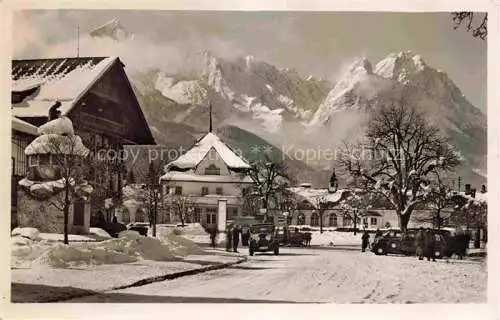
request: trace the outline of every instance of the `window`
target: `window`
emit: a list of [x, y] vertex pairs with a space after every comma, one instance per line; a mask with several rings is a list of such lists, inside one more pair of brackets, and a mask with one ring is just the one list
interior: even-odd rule
[[299, 214], [297, 221], [297, 224], [300, 225], [305, 225], [305, 218], [304, 214], [300, 213], [302, 214]]
[[209, 191], [208, 187], [202, 187], [201, 194], [202, 196], [207, 195], [208, 195]]
[[313, 213], [311, 217], [311, 226], [319, 226], [319, 215], [317, 213]]
[[377, 218], [375, 217], [371, 217], [370, 220], [370, 224], [373, 225], [377, 225]]
[[217, 222], [217, 208], [212, 207], [206, 209], [206, 216], [207, 224], [216, 224]]
[[364, 225], [366, 225], [368, 223], [368, 219], [365, 217], [364, 216], [363, 220], [362, 220]]
[[223, 188], [222, 187], [218, 187], [217, 189], [216, 187], [216, 194], [218, 195], [222, 195], [223, 193]]
[[216, 167], [214, 164], [210, 164], [209, 166], [205, 168], [205, 175], [220, 175], [220, 168]]
[[182, 186], [176, 186], [175, 189], [175, 195], [182, 195]]
[[335, 214], [330, 214], [329, 219], [329, 226], [332, 227], [336, 227], [338, 222], [337, 219], [337, 215]]
[[197, 207], [195, 209], [194, 207], [193, 218], [193, 222], [200, 222], [201, 214], [201, 208]]
[[40, 155], [31, 155], [31, 157], [30, 155], [28, 159], [29, 165], [30, 167], [39, 166], [40, 161], [39, 156]]

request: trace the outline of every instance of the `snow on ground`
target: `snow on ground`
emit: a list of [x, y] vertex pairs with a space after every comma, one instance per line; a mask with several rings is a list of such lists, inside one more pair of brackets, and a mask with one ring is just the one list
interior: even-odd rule
[[278, 257], [271, 254], [257, 254], [239, 266], [139, 287], [116, 291], [97, 296], [72, 300], [72, 302], [208, 302], [285, 302], [366, 303], [475, 303], [487, 301], [487, 266], [485, 262], [466, 260], [439, 260], [435, 262], [421, 261], [413, 257], [393, 256], [377, 256], [371, 253], [362, 253], [358, 250], [345, 250], [334, 248], [311, 249], [283, 248]]
[[[333, 246], [354, 246], [361, 245], [361, 237], [362, 233], [359, 232], [355, 235], [351, 232], [324, 231], [322, 235], [319, 231], [312, 231], [311, 245], [322, 246], [331, 246], [331, 243], [333, 243]], [[373, 238], [373, 236], [370, 237]]]
[[[83, 266], [61, 269], [57, 269], [42, 265], [38, 265], [31, 268], [19, 269], [15, 269], [11, 270], [11, 274], [12, 282], [18, 284], [41, 285], [53, 287], [67, 287], [84, 289], [89, 290], [108, 290], [112, 288], [131, 284], [142, 279], [180, 272], [198, 268], [211, 264], [235, 262], [239, 259], [237, 255], [223, 252], [215, 252], [211, 251], [209, 255], [190, 255], [185, 257], [183, 261], [160, 261], [142, 260], [130, 263], [122, 264], [107, 264], [91, 266]], [[37, 293], [35, 288], [24, 288], [25, 291], [14, 290], [13, 297], [15, 296], [17, 301], [32, 302], [41, 301], [47, 297], [52, 298], [49, 293]]]
[[119, 238], [114, 238], [103, 241], [85, 242], [77, 242], [66, 245], [54, 239], [55, 237], [41, 237], [42, 241], [34, 241], [25, 237], [17, 236], [11, 238], [12, 255], [11, 260], [11, 266], [15, 268], [28, 268], [43, 265], [59, 268], [69, 268], [77, 266], [108, 264], [119, 264], [133, 262], [141, 260], [166, 261], [177, 261], [189, 255], [201, 255], [205, 254], [204, 250], [188, 239], [175, 235], [170, 232], [160, 233], [157, 238], [140, 236], [136, 231], [126, 231], [119, 234]]
[[[157, 236], [161, 238], [167, 236], [165, 235], [171, 234], [175, 231], [179, 235], [181, 239], [183, 238], [195, 243], [200, 244], [207, 244], [211, 243], [210, 236], [203, 228], [199, 223], [190, 223], [192, 224], [187, 224], [183, 227], [178, 226], [174, 225], [157, 225]], [[216, 243], [219, 245], [225, 243], [225, 238], [223, 235], [219, 235], [216, 239]]]

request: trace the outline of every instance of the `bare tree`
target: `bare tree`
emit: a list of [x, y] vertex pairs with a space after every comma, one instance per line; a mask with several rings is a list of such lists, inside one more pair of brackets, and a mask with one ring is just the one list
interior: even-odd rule
[[319, 217], [320, 227], [320, 233], [323, 233], [323, 220], [324, 214], [328, 208], [329, 204], [326, 195], [318, 195], [311, 198], [311, 203], [315, 208], [317, 212]]
[[[461, 26], [461, 25], [465, 25], [467, 32], [472, 31], [472, 36], [484, 40], [487, 38], [487, 20], [488, 16], [487, 13], [462, 12], [461, 12], [453, 12], [452, 17], [454, 24], [454, 28], [455, 30]], [[477, 21], [476, 20], [481, 22], [473, 25], [473, 21]]]
[[433, 176], [434, 178], [431, 182], [431, 188], [426, 205], [432, 210], [432, 214], [429, 216], [418, 217], [415, 221], [422, 222], [431, 222], [434, 228], [440, 230], [445, 220], [442, 216], [442, 211], [446, 208], [450, 206], [451, 197], [452, 193], [452, 189], [446, 184], [444, 179], [441, 176], [439, 172], [433, 170]]
[[353, 222], [354, 232], [353, 230], [355, 236], [357, 233], [358, 221], [362, 215], [367, 213], [367, 211], [371, 208], [371, 204], [373, 200], [373, 195], [364, 190], [355, 189], [351, 189], [348, 197], [341, 201], [341, 207], [344, 211], [344, 217], [349, 219]]
[[362, 181], [361, 185], [365, 190], [383, 197], [397, 213], [401, 230], [405, 231], [415, 207], [427, 201], [429, 197], [430, 172], [446, 172], [451, 170], [459, 164], [458, 156], [447, 142], [440, 134], [438, 129], [427, 122], [423, 114], [419, 112], [411, 105], [406, 105], [403, 100], [387, 104], [374, 111], [368, 123], [365, 141], [355, 145], [346, 145], [342, 151], [339, 161], [341, 166], [353, 176]]
[[146, 182], [144, 186], [144, 191], [142, 194], [143, 202], [147, 205], [148, 211], [148, 215], [150, 223], [152, 227], [152, 233], [153, 237], [156, 237], [156, 228], [158, 217], [158, 209], [162, 202], [161, 196], [162, 194], [161, 189], [160, 178], [163, 173], [163, 163], [160, 161], [156, 162], [150, 161], [146, 178]]
[[181, 220], [181, 225], [184, 226], [186, 221], [192, 213], [193, 208], [194, 210], [195, 203], [189, 196], [181, 195], [169, 195], [168, 204], [171, 210], [173, 210], [174, 215]]
[[268, 219], [267, 210], [269, 206], [270, 200], [274, 198], [276, 200], [278, 194], [284, 192], [288, 186], [288, 181], [289, 181], [286, 167], [282, 161], [272, 161], [268, 155], [265, 155], [263, 159], [253, 162], [251, 169], [246, 170], [244, 174], [249, 176], [254, 183], [254, 190], [259, 195], [263, 209], [267, 209], [264, 217], [265, 221]]

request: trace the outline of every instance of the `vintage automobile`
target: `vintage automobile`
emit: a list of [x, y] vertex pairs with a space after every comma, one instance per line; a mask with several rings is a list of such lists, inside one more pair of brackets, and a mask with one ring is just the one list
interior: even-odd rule
[[[415, 237], [418, 230], [414, 229], [410, 229], [404, 234], [399, 230], [390, 230], [386, 232], [381, 236], [375, 239], [374, 240], [371, 246], [371, 250], [377, 255], [395, 254], [414, 255], [416, 254]], [[436, 242], [434, 256], [437, 258], [448, 257], [452, 256], [454, 252], [452, 242], [453, 244], [453, 238], [444, 230], [439, 231], [435, 230]]]
[[268, 252], [272, 251], [275, 255], [279, 255], [279, 240], [276, 234], [276, 230], [274, 224], [264, 223], [259, 224], [254, 224], [249, 227], [251, 235], [249, 246], [249, 255], [252, 257], [255, 252]]

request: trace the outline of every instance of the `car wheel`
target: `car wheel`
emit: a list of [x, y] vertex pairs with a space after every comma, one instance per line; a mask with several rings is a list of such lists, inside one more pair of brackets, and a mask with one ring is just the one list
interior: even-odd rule
[[375, 253], [377, 255], [385, 255], [385, 251], [383, 247], [380, 246], [376, 248]]

